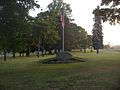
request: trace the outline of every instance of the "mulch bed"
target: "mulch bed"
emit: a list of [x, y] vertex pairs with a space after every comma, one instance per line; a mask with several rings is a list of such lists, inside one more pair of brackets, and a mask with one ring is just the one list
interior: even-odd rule
[[69, 63], [77, 63], [84, 62], [88, 61], [82, 58], [75, 57], [69, 60], [57, 60], [56, 58], [52, 58], [46, 59], [41, 61], [42, 64], [56, 64]]

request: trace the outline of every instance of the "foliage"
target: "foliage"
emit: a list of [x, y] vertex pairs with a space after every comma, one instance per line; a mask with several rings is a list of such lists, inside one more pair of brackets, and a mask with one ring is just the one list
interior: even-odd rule
[[81, 29], [80, 32], [80, 47], [81, 47], [85, 49], [86, 49], [88, 44], [87, 43], [87, 35], [88, 35], [86, 31], [83, 29]]
[[119, 6], [120, 2], [120, 0], [102, 0], [101, 6], [102, 5], [111, 5], [111, 7], [115, 7]]
[[[48, 6], [48, 10], [46, 11], [41, 10], [36, 17], [33, 17], [29, 16], [29, 11], [30, 9], [34, 9], [36, 7], [38, 8], [39, 6], [35, 0], [12, 0], [10, 3], [9, 0], [3, 0], [5, 1], [0, 1], [0, 51], [1, 49], [4, 53], [4, 59], [6, 59], [6, 53], [9, 52], [13, 53], [13, 57], [15, 57], [15, 53], [20, 53], [20, 56], [25, 53], [26, 53], [26, 56], [30, 56], [30, 52], [33, 52], [37, 50], [38, 47], [38, 51], [42, 51], [42, 55], [44, 55], [44, 50], [45, 52], [48, 51], [50, 55], [51, 53], [52, 55], [52, 50], [55, 50], [55, 53], [61, 49], [62, 45], [62, 30], [60, 18], [61, 9], [64, 9], [65, 27], [65, 48], [66, 50], [70, 50], [74, 48], [79, 48], [81, 44], [83, 49], [88, 47], [88, 38], [84, 38], [87, 37], [87, 32], [81, 27], [72, 22], [71, 16], [72, 11], [70, 5], [70, 4], [65, 3], [61, 0], [53, 0]], [[81, 31], [80, 33], [81, 29], [83, 29], [82, 32]]]
[[[92, 38], [92, 43], [95, 50], [96, 48], [97, 52], [98, 54], [98, 49], [102, 49], [103, 47], [103, 36], [102, 29], [101, 20], [101, 16], [100, 16], [96, 14], [95, 13], [94, 22], [95, 22], [93, 26], [92, 35], [93, 33]], [[96, 8], [99, 10], [99, 7]]]
[[[72, 10], [71, 11], [70, 5], [63, 2], [61, 1], [63, 0], [53, 0], [53, 2], [48, 5], [49, 12], [51, 13], [50, 17], [52, 17], [52, 21], [55, 21], [53, 22], [55, 23], [51, 22], [53, 27], [54, 25], [55, 27], [55, 29], [58, 33], [59, 40], [57, 42], [55, 46], [56, 49], [62, 49], [62, 30], [60, 18], [61, 9], [65, 8], [64, 9], [64, 13], [65, 23], [65, 38], [67, 38], [67, 32], [66, 34], [67, 29], [68, 28], [66, 28], [68, 24], [69, 24], [71, 19], [70, 18]], [[67, 46], [66, 43], [67, 39], [65, 39], [65, 45]], [[68, 48], [69, 48], [69, 47], [65, 47]]]
[[[98, 9], [94, 10], [94, 14], [95, 13], [101, 16], [103, 21], [104, 22], [108, 21], [111, 23], [109, 24], [115, 25], [116, 23], [120, 23], [120, 10], [119, 6], [120, 4], [120, 0], [100, 0], [103, 1], [101, 3], [101, 7], [98, 11]], [[103, 7], [102, 8], [102, 6], [103, 6]], [[106, 6], [107, 6], [107, 7], [106, 8]]]
[[1, 28], [0, 31], [0, 42], [1, 46], [5, 53], [4, 56], [6, 56], [6, 51], [9, 51], [10, 49], [14, 52], [15, 52], [17, 48], [18, 48], [20, 44], [19, 42], [21, 38], [20, 38], [23, 33], [20, 33], [24, 31], [21, 31], [27, 28], [27, 29], [29, 28], [27, 24], [28, 17], [29, 17], [28, 13], [30, 9], [34, 9], [35, 5], [37, 7], [39, 7], [34, 0], [12, 0], [11, 2], [8, 0], [3, 0], [1, 1], [0, 2], [0, 28]]
[[92, 35], [87, 35], [87, 38], [88, 48], [92, 48]]

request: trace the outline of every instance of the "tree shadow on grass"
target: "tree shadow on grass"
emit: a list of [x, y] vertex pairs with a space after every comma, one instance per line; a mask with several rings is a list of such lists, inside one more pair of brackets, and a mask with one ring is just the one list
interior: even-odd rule
[[120, 90], [120, 76], [118, 80], [118, 85], [115, 90]]
[[5, 89], [4, 85], [1, 85], [0, 83], [0, 90], [5, 90]]
[[40, 62], [40, 63], [45, 64], [58, 64], [71, 63], [75, 63], [86, 62], [87, 60], [83, 58], [75, 57], [71, 58], [73, 59], [67, 60], [57, 60], [55, 56], [54, 58], [51, 58], [45, 59], [41, 61]]

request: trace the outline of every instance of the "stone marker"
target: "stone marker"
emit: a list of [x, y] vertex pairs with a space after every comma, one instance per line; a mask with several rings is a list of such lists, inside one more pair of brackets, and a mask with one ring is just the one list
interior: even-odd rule
[[69, 52], [65, 51], [66, 52], [61, 52], [57, 53], [56, 57], [58, 61], [59, 60], [66, 61], [72, 59], [72, 56]]

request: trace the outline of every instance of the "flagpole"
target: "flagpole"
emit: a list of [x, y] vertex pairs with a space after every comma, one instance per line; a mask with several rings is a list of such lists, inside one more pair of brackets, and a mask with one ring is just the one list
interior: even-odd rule
[[63, 37], [63, 43], [62, 48], [63, 46], [63, 53], [64, 51], [64, 26], [62, 31], [63, 33], [62, 32], [63, 36], [62, 34]]
[[[62, 30], [62, 33], [63, 34], [62, 37], [63, 37], [62, 48], [64, 53], [64, 24], [63, 24], [63, 27], [62, 28], [63, 30]], [[64, 13], [64, 4], [63, 4], [63, 0], [62, 0], [62, 4], [63, 4], [63, 13]], [[63, 14], [63, 18], [64, 18], [64, 14]], [[65, 22], [64, 23], [65, 23]]]

